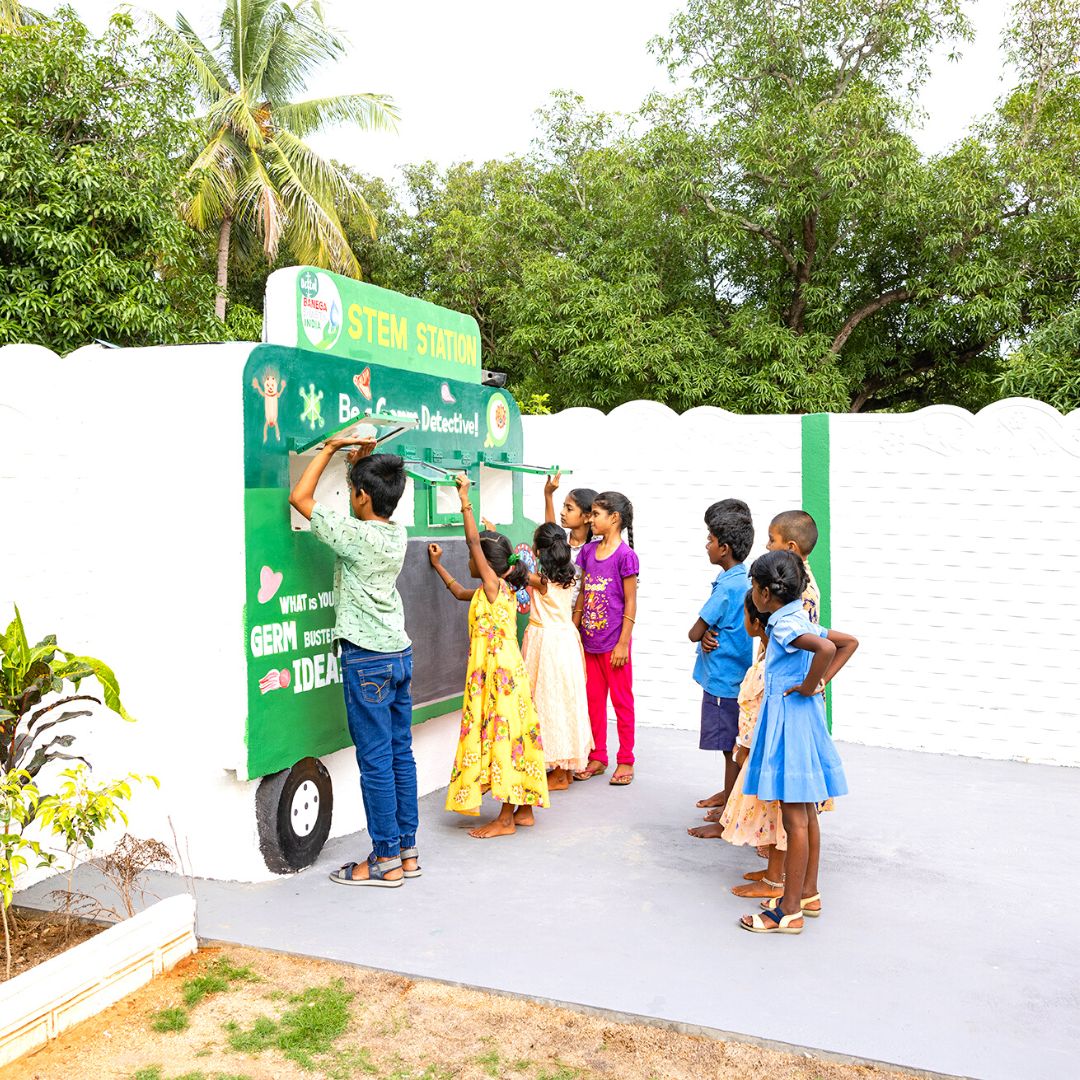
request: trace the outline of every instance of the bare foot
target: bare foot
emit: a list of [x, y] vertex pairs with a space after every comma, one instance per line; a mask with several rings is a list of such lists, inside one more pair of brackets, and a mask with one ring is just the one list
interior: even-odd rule
[[688, 834], [694, 837], [703, 839], [722, 838], [723, 827], [718, 824], [714, 824], [688, 829]]
[[707, 822], [718, 822], [721, 820], [724, 810], [720, 807], [714, 807], [705, 814], [704, 819]]
[[726, 804], [727, 798], [727, 794], [725, 790], [708, 797], [697, 801], [696, 806], [700, 808], [705, 808], [722, 807]]
[[743, 876], [745, 880], [755, 882], [760, 881], [767, 876], [767, 869], [760, 870], [746, 873]]
[[486, 824], [469, 831], [469, 835], [474, 838], [487, 838], [510, 835], [516, 831], [514, 817], [510, 815], [505, 817], [501, 815]]
[[532, 806], [520, 806], [515, 811], [513, 817], [513, 821], [515, 825], [525, 827], [530, 827], [535, 824], [534, 811]]
[[735, 895], [742, 898], [769, 899], [782, 897], [784, 891], [783, 886], [772, 886], [761, 879], [747, 884], [733, 887], [730, 891]]
[[570, 774], [568, 770], [561, 768], [555, 768], [547, 776], [548, 787], [549, 791], [556, 791], [569, 789], [570, 783]]

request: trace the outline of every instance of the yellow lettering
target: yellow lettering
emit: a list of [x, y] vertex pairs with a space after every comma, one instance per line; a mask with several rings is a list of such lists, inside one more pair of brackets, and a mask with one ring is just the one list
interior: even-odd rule
[[361, 313], [361, 309], [358, 304], [352, 303], [349, 308], [349, 334], [352, 338], [357, 339], [362, 336]]
[[438, 327], [438, 337], [436, 349], [434, 354], [436, 359], [447, 359], [446, 346], [446, 332]]
[[397, 316], [391, 313], [390, 320], [392, 346], [396, 349], [407, 351], [408, 347], [408, 323], [407, 318]]
[[466, 339], [466, 363], [470, 366], [477, 367], [477, 346], [476, 339], [469, 335]]
[[390, 322], [389, 314], [384, 311], [378, 311], [378, 343], [381, 347], [388, 348], [390, 344], [389, 326]]
[[428, 343], [426, 333], [426, 324], [419, 323], [417, 329], [417, 338], [418, 340], [417, 353], [422, 356], [427, 354], [428, 348]]
[[371, 342], [375, 341], [372, 323], [374, 318], [378, 316], [379, 312], [375, 309], [364, 306], [363, 313], [367, 316], [367, 340]]

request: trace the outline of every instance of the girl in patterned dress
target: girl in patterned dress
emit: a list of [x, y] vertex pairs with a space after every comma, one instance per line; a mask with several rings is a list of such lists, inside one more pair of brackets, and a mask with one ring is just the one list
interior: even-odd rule
[[743, 791], [763, 801], [779, 800], [787, 839], [785, 888], [782, 898], [762, 900], [763, 912], [743, 917], [739, 926], [754, 933], [800, 934], [806, 915], [820, 915], [822, 907], [817, 881], [820, 845], [816, 803], [848, 792], [843, 768], [825, 720], [824, 688], [848, 661], [859, 644], [853, 636], [813, 624], [806, 615], [801, 598], [807, 582], [803, 561], [789, 551], [770, 551], [755, 560], [750, 571], [754, 607], [769, 616], [763, 700], [744, 777]]
[[507, 538], [494, 531], [477, 531], [468, 493], [470, 480], [463, 474], [456, 477], [468, 548], [470, 574], [482, 583], [475, 590], [462, 587], [441, 564], [442, 549], [438, 544], [429, 544], [429, 559], [448, 589], [458, 600], [469, 601], [470, 653], [463, 700], [459, 740], [445, 807], [461, 814], [478, 815], [485, 790], [503, 804], [497, 818], [469, 832], [472, 837], [485, 838], [514, 834], [516, 827], [534, 825], [533, 807], [548, 807], [548, 790], [540, 729], [530, 693], [529, 679], [516, 638], [517, 592], [527, 581], [529, 571], [514, 552]]
[[737, 896], [751, 898], [773, 898], [783, 896], [784, 858], [787, 841], [781, 818], [780, 805], [777, 801], [763, 802], [743, 791], [750, 748], [764, 692], [764, 666], [768, 616], [754, 608], [752, 594], [748, 591], [744, 603], [744, 618], [748, 634], [762, 643], [756, 659], [744, 678], [739, 691], [739, 730], [735, 752], [735, 761], [742, 766], [719, 821], [723, 827], [722, 838], [735, 845], [752, 845], [764, 850], [769, 860], [765, 871], [754, 871], [746, 875], [750, 883], [733, 887], [732, 892]]

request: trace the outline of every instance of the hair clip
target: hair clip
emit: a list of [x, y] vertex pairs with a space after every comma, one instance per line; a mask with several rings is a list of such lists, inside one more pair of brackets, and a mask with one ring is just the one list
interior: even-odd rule
[[513, 566], [520, 561], [520, 555], [514, 551], [508, 558], [508, 566]]

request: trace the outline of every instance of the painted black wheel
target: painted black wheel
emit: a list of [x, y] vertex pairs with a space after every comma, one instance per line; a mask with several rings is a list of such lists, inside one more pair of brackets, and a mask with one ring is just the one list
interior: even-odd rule
[[315, 861], [329, 834], [333, 807], [332, 783], [329, 773], [318, 759], [309, 757], [301, 760], [290, 769], [262, 778], [256, 793], [256, 811], [260, 848], [267, 866], [272, 872], [284, 874], [299, 871]]

